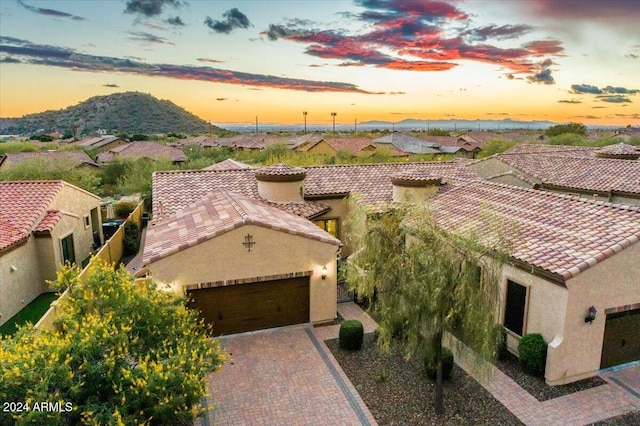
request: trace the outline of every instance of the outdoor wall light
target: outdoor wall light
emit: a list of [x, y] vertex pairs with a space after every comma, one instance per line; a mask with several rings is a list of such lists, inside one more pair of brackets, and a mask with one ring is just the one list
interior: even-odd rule
[[328, 271], [326, 265], [322, 268], [321, 272], [321, 276], [322, 280], [325, 280], [327, 277]]
[[585, 323], [587, 322], [591, 324], [594, 320], [595, 320], [597, 311], [595, 307], [593, 306], [592, 306], [588, 308], [587, 316], [586, 314], [585, 319]]

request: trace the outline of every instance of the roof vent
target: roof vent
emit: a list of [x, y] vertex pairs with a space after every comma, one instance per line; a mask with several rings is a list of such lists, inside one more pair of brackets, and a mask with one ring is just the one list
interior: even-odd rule
[[391, 180], [393, 187], [393, 193], [392, 198], [394, 202], [418, 202], [423, 201], [436, 195], [442, 183], [442, 178], [436, 176], [415, 171], [407, 171], [392, 175]]
[[637, 160], [640, 156], [640, 151], [637, 150], [636, 147], [623, 143], [617, 143], [619, 144], [610, 145], [602, 148], [596, 151], [595, 152], [596, 157], [601, 158], [617, 159], [632, 160]]
[[257, 170], [255, 176], [258, 183], [258, 193], [264, 199], [273, 202], [290, 202], [303, 201], [303, 182], [306, 176], [306, 172], [303, 168], [294, 167], [284, 164], [276, 164], [271, 166]]

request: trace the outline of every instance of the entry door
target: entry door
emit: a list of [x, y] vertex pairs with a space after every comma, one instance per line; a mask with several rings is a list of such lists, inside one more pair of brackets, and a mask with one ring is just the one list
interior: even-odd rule
[[634, 361], [640, 359], [640, 309], [607, 315], [600, 368], [604, 368]]

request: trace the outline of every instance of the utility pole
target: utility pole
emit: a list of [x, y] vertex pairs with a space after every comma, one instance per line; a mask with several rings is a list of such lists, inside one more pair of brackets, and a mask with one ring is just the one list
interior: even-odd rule
[[335, 134], [335, 118], [337, 115], [337, 113], [335, 112], [331, 112], [332, 119], [333, 123], [333, 131]]
[[303, 111], [304, 123], [304, 132], [306, 135], [307, 131], [307, 111]]
[[357, 120], [358, 119], [354, 118], [354, 133], [358, 132], [357, 131]]
[[256, 116], [255, 123], [255, 133], [258, 133], [258, 116]]

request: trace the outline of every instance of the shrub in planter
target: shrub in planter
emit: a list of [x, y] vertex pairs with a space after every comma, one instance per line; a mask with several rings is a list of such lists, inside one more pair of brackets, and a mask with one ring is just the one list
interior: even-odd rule
[[[453, 354], [449, 348], [443, 347], [442, 350], [442, 374], [443, 380], [447, 380], [450, 376], [454, 363], [454, 358]], [[425, 371], [428, 377], [434, 380], [437, 378], [437, 367], [435, 353], [428, 353], [424, 359], [424, 363]]]
[[114, 208], [114, 212], [117, 217], [122, 218], [127, 218], [135, 209], [137, 205], [133, 202], [129, 202], [123, 201], [118, 203], [117, 203]]
[[339, 331], [339, 344], [340, 348], [348, 350], [358, 350], [361, 348], [364, 334], [362, 322], [355, 320], [346, 320], [341, 323]]
[[544, 376], [547, 352], [547, 345], [542, 336], [537, 333], [534, 333], [523, 336], [519, 343], [518, 348], [520, 364], [524, 371], [529, 374], [540, 377]]
[[140, 231], [138, 226], [135, 222], [131, 221], [126, 221], [124, 226], [123, 249], [124, 255], [129, 255], [138, 253], [139, 247]]

